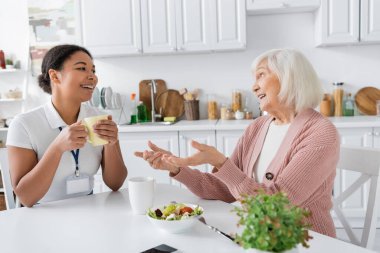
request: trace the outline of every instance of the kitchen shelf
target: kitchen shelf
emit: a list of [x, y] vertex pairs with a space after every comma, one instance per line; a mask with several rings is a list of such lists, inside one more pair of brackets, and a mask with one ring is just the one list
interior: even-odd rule
[[18, 69], [0, 69], [0, 74], [11, 73], [19, 73], [23, 72], [22, 70]]
[[20, 102], [24, 101], [24, 98], [15, 99], [9, 98], [3, 98], [5, 99], [0, 99], [0, 102]]

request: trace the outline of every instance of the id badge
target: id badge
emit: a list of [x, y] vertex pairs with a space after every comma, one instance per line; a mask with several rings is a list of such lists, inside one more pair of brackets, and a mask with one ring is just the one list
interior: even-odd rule
[[88, 175], [82, 173], [78, 176], [75, 176], [74, 174], [70, 176], [66, 179], [66, 193], [68, 194], [72, 194], [84, 192], [89, 192], [90, 190], [90, 180]]

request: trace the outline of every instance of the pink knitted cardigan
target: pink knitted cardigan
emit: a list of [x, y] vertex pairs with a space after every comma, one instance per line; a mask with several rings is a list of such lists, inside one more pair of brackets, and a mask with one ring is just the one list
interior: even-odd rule
[[266, 134], [273, 117], [268, 116], [258, 117], [244, 132], [231, 156], [216, 173], [205, 173], [187, 167], [181, 168], [179, 173], [172, 177], [184, 184], [195, 194], [204, 199], [216, 199], [228, 202], [234, 202], [243, 194], [255, 194], [257, 189], [263, 189], [270, 194], [280, 191], [286, 192], [292, 203], [310, 210], [312, 214], [308, 221], [312, 226], [312, 230], [335, 238], [335, 229], [330, 212], [332, 205], [332, 191], [339, 154], [340, 142], [338, 133], [334, 125], [320, 114], [312, 109], [307, 109], [297, 115], [291, 124], [286, 135], [266, 172], [270, 176], [265, 176], [262, 183], [256, 182], [253, 172], [254, 165], [262, 149]]

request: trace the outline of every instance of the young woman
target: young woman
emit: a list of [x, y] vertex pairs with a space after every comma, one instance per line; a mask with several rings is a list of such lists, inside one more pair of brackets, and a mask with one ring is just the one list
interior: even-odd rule
[[121, 187], [127, 175], [127, 169], [124, 164], [118, 140], [118, 128], [109, 115], [107, 120], [101, 120], [94, 125], [94, 132], [100, 137], [108, 141], [107, 145], [95, 147], [86, 142], [88, 134], [81, 120], [84, 118], [101, 114], [97, 110], [82, 103], [90, 99], [98, 81], [95, 71], [95, 67], [91, 54], [84, 48], [74, 45], [60, 45], [49, 50], [43, 60], [42, 65], [42, 72], [38, 79], [40, 87], [46, 92], [51, 94], [51, 99], [48, 103], [33, 110], [15, 117], [8, 131], [7, 142], [12, 183], [15, 193], [23, 205], [30, 207], [37, 203], [50, 201], [91, 194], [94, 186], [94, 176], [101, 165], [103, 179], [107, 186], [115, 191]]

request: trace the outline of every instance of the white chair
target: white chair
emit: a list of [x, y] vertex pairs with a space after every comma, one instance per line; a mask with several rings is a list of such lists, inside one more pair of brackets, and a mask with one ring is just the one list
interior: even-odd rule
[[20, 207], [20, 205], [17, 198], [15, 199], [13, 192], [13, 188], [11, 183], [11, 179], [9, 170], [8, 155], [7, 148], [0, 148], [0, 166], [3, 184], [4, 189], [6, 206], [8, 210], [13, 209], [17, 207]]
[[[338, 196], [333, 201], [333, 208], [338, 218], [342, 224], [351, 242], [352, 243], [366, 248], [373, 249], [376, 231], [378, 206], [380, 195], [379, 179], [380, 161], [380, 149], [367, 148], [347, 147], [342, 146], [340, 150], [340, 158], [337, 167], [339, 169], [360, 172], [361, 176], [357, 180]], [[364, 184], [369, 180], [370, 182], [369, 192], [364, 224], [364, 226], [360, 241], [356, 236], [340, 207], [344, 201]]]

